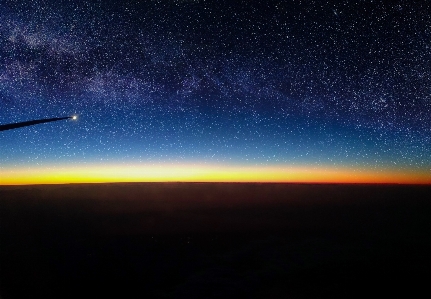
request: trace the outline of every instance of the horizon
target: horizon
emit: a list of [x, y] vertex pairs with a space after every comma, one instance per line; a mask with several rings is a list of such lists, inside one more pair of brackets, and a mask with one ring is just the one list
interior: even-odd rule
[[56, 167], [50, 168], [40, 167], [29, 169], [0, 170], [0, 185], [62, 184], [75, 183], [127, 183], [176, 182], [237, 183], [301, 183], [324, 184], [419, 184], [424, 185], [431, 184], [431, 179], [427, 173], [422, 173], [402, 171], [372, 171], [365, 169], [358, 169], [319, 167], [287, 167], [273, 166], [257, 167], [253, 166], [181, 165], [124, 165], [120, 166], [110, 165], [87, 165], [82, 168], [78, 166]]

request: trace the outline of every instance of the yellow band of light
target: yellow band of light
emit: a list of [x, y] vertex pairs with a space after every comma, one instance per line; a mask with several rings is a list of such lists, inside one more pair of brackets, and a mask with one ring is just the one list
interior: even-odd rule
[[431, 174], [425, 172], [388, 170], [363, 170], [333, 167], [283, 166], [228, 166], [194, 165], [86, 165], [82, 166], [56, 167], [40, 167], [28, 169], [11, 168], [0, 169], [0, 185], [50, 184], [79, 183], [128, 182], [170, 182], [174, 181], [185, 182], [293, 182], [316, 183], [390, 183], [413, 184], [431, 184]]

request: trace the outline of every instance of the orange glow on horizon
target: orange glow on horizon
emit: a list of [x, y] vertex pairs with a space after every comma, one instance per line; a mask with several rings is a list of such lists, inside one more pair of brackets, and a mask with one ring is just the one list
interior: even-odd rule
[[431, 184], [431, 174], [415, 171], [383, 170], [371, 170], [330, 167], [290, 166], [220, 166], [198, 165], [86, 165], [84, 166], [54, 167], [40, 167], [29, 169], [0, 169], [0, 185], [60, 184], [75, 183], [98, 183], [121, 182], [257, 182], [298, 183], [387, 183], [410, 184]]

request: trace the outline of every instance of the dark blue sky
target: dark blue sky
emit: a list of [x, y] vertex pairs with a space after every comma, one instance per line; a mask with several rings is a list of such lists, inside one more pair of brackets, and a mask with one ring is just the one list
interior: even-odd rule
[[430, 1], [237, 1], [168, 0], [164, 1], [2, 1], [0, 5], [0, 124], [50, 117], [79, 115], [79, 122], [66, 121], [2, 132], [0, 136], [0, 168], [7, 169], [23, 166], [102, 163], [199, 163], [243, 165], [327, 165], [359, 168], [431, 171], [431, 16]]

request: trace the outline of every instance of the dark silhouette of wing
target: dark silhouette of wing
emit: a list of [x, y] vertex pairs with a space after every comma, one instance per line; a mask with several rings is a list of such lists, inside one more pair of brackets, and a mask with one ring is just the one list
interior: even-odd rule
[[16, 123], [1, 125], [0, 126], [0, 131], [2, 131], [19, 128], [27, 126], [29, 126], [44, 123], [62, 120], [69, 119], [74, 119], [74, 117], [72, 116], [70, 117], [65, 117], [55, 118], [43, 119], [28, 121]]

